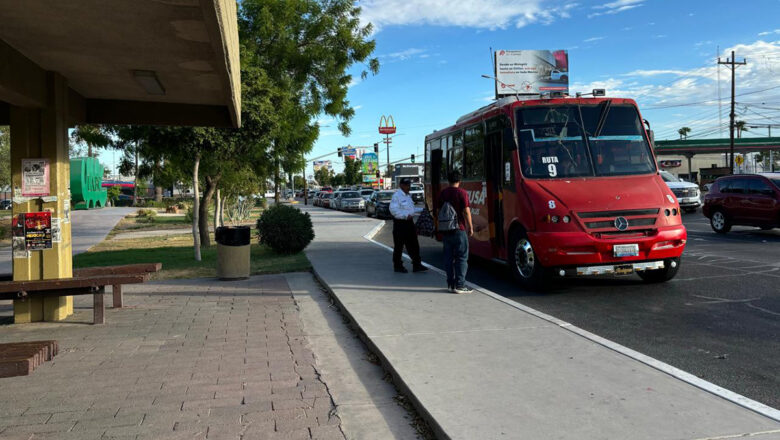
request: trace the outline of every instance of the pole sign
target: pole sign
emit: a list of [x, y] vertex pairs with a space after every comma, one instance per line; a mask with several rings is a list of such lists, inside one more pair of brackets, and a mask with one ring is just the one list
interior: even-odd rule
[[495, 89], [496, 99], [509, 95], [538, 95], [544, 92], [559, 91], [568, 93], [569, 78], [568, 55], [566, 50], [551, 51], [547, 50], [500, 50], [495, 52]]
[[342, 150], [342, 155], [345, 159], [346, 158], [348, 157], [354, 160], [358, 157], [358, 152], [357, 148], [349, 146], [345, 147], [342, 147], [341, 152]]
[[313, 168], [315, 172], [316, 172], [322, 168], [324, 168], [327, 170], [331, 170], [332, 168], [332, 162], [329, 160], [316, 160], [318, 161], [313, 161]]
[[386, 116], [382, 115], [380, 119], [379, 130], [379, 134], [392, 134], [396, 133], [396, 127], [392, 115]]
[[376, 153], [371, 152], [367, 152], [362, 155], [362, 166], [363, 182], [375, 182], [377, 178], [376, 174], [379, 168], [378, 163], [378, 158]]

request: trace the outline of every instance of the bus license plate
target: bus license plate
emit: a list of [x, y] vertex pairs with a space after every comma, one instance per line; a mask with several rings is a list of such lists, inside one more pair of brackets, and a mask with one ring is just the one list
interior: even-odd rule
[[631, 257], [638, 256], [639, 250], [638, 244], [625, 244], [621, 245], [613, 245], [614, 257]]

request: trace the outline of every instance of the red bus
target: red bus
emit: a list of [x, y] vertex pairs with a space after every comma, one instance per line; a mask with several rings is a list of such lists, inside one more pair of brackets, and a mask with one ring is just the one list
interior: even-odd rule
[[425, 140], [425, 176], [426, 202], [436, 216], [439, 192], [446, 187], [448, 172], [457, 169], [463, 176], [461, 187], [468, 192], [475, 232], [469, 241], [469, 254], [506, 263], [517, 280], [527, 288], [541, 288], [552, 277], [637, 273], [645, 282], [664, 282], [676, 276], [687, 237], [677, 200], [659, 175], [651, 145], [652, 131], [646, 130], [635, 100], [599, 97], [560, 97], [544, 99], [537, 96], [531, 99], [504, 98], [458, 119], [456, 124], [428, 135]]

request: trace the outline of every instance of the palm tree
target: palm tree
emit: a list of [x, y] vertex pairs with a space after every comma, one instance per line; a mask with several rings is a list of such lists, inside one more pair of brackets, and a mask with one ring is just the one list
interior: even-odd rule
[[748, 131], [748, 128], [746, 127], [746, 123], [747, 122], [739, 120], [741, 121], [735, 121], [735, 126], [737, 133], [737, 138], [741, 138], [741, 135], [743, 131]]
[[678, 132], [681, 140], [686, 139], [687, 139], [688, 134], [691, 132], [691, 128], [687, 127], [683, 127], [678, 130]]

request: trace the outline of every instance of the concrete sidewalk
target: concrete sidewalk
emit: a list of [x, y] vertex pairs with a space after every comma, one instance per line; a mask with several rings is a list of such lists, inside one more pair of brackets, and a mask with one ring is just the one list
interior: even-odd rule
[[[405, 389], [440, 438], [461, 439], [713, 439], [750, 435], [762, 439], [780, 439], [780, 422], [697, 387], [567, 329], [565, 324], [518, 309], [486, 294], [454, 295], [445, 291], [445, 279], [437, 272], [400, 274], [393, 272], [390, 252], [362, 238], [380, 224], [376, 221], [336, 211], [300, 206], [312, 214], [317, 238], [306, 251], [318, 276], [330, 289], [364, 336], [396, 378], [396, 384]], [[766, 407], [771, 416], [779, 412]]]
[[244, 281], [222, 282], [212, 279], [176, 280], [126, 286], [125, 309], [107, 309], [106, 325], [91, 326], [91, 304], [84, 297], [76, 297], [76, 313], [63, 322], [0, 326], [0, 342], [58, 339], [61, 353], [28, 376], [0, 378], [0, 440], [58, 439], [131, 439], [135, 440], [196, 439], [270, 440], [277, 439], [365, 440], [417, 439], [406, 412], [391, 401], [396, 391], [383, 379], [384, 371], [369, 361], [361, 343], [350, 333], [309, 272], [278, 275], [256, 276]]

